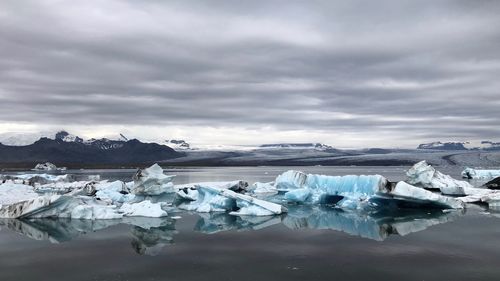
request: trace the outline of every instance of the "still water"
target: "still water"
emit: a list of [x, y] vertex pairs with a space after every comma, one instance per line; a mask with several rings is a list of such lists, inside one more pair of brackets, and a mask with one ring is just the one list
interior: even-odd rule
[[[500, 280], [500, 214], [477, 207], [470, 208], [465, 212], [417, 211], [392, 214], [354, 214], [329, 208], [291, 207], [288, 215], [275, 217], [243, 218], [219, 214], [172, 213], [170, 218], [159, 219], [137, 218], [117, 221], [41, 220], [26, 221], [0, 220], [0, 280]], [[168, 174], [177, 174], [176, 183], [243, 179], [251, 182], [272, 180], [288, 167], [265, 167], [239, 168], [211, 168], [167, 169]], [[404, 179], [404, 167], [293, 167], [308, 172], [334, 175], [357, 174], [381, 174], [394, 181]], [[102, 178], [130, 180], [134, 170], [87, 170], [65, 172], [83, 174], [100, 174]], [[441, 166], [440, 170], [458, 178], [461, 169]]]

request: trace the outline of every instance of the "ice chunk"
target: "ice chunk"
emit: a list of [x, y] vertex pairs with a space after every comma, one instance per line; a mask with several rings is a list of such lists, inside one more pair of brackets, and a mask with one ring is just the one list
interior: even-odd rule
[[259, 182], [255, 182], [252, 186], [252, 191], [254, 194], [261, 195], [273, 195], [278, 193], [278, 191], [274, 185], [274, 182], [263, 183]]
[[[286, 191], [284, 198], [290, 201], [296, 202], [318, 204], [326, 203], [337, 204], [338, 207], [349, 209], [360, 209], [373, 207], [377, 207], [377, 203], [372, 200], [378, 198], [402, 200], [417, 204], [428, 205], [432, 205], [443, 208], [463, 208], [463, 202], [452, 198], [448, 198], [404, 183], [399, 183], [394, 186], [383, 177], [379, 175], [359, 176], [354, 175], [342, 176], [331, 176], [310, 174], [294, 171], [288, 171], [276, 178], [276, 186], [278, 190]], [[309, 196], [305, 190], [309, 190]]]
[[180, 189], [177, 193], [177, 195], [183, 199], [190, 201], [196, 201], [198, 197], [198, 190], [194, 187], [187, 187]]
[[53, 171], [57, 170], [57, 166], [49, 162], [45, 162], [47, 163], [41, 163], [37, 164], [33, 170], [38, 171]]
[[290, 202], [304, 202], [308, 199], [311, 194], [311, 193], [310, 189], [306, 188], [300, 188], [302, 189], [298, 189], [292, 190], [290, 191], [285, 194], [285, 199]]
[[157, 164], [155, 164], [150, 167], [142, 170], [138, 170], [134, 177], [134, 186], [131, 193], [138, 195], [159, 195], [165, 193], [173, 193], [177, 191], [174, 188], [172, 181], [175, 176], [168, 176], [163, 173], [163, 169]]
[[[327, 203], [335, 197], [339, 199], [343, 197], [354, 198], [367, 198], [381, 192], [385, 192], [386, 187], [388, 183], [386, 179], [379, 175], [359, 176], [355, 175], [341, 176], [331, 176], [311, 174], [307, 174], [297, 171], [287, 171], [277, 177], [275, 185], [278, 191], [285, 191], [285, 199], [290, 191], [306, 189], [310, 191], [310, 196], [302, 196], [310, 203], [316, 204], [321, 203]], [[298, 202], [297, 198], [293, 192], [289, 197], [295, 199], [294, 202]], [[304, 195], [303, 190], [301, 195]]]
[[152, 203], [148, 200], [146, 200], [141, 202], [132, 204], [126, 203], [123, 204], [119, 211], [125, 216], [132, 217], [165, 217], [169, 214], [163, 209], [166, 203]]
[[474, 190], [467, 190], [469, 189], [473, 189], [473, 186], [467, 182], [454, 179], [447, 175], [443, 174], [430, 165], [427, 164], [425, 160], [420, 162], [419, 162], [407, 171], [408, 180], [407, 181], [409, 184], [418, 186], [429, 189], [439, 189], [443, 194], [450, 195], [468, 195], [474, 192]]
[[118, 213], [115, 206], [104, 204], [89, 197], [79, 197], [55, 195], [49, 196], [42, 196], [29, 200], [2, 206], [0, 208], [0, 218], [46, 218], [51, 217], [91, 219], [114, 219], [123, 217]]
[[244, 192], [248, 190], [248, 182], [239, 180], [234, 181], [224, 182], [205, 182], [184, 184], [178, 185], [173, 186], [177, 190], [177, 194], [180, 198], [191, 201], [195, 201], [198, 196], [197, 186], [208, 186], [220, 189], [228, 189], [237, 192]]
[[445, 208], [449, 208], [458, 209], [464, 208], [464, 203], [461, 201], [454, 198], [440, 195], [424, 189], [413, 186], [404, 182], [398, 182], [396, 185], [389, 193], [394, 199], [401, 199], [409, 201], [413, 201], [417, 203], [425, 203], [441, 205]]
[[115, 181], [110, 183], [106, 182], [102, 182], [95, 185], [96, 191], [96, 197], [102, 200], [107, 200], [111, 203], [115, 204], [120, 203], [129, 202], [135, 199], [135, 195], [128, 193], [128, 189], [125, 183], [121, 181]]
[[197, 200], [189, 203], [181, 204], [179, 207], [183, 209], [196, 211], [199, 212], [229, 212], [233, 215], [242, 215], [263, 216], [285, 213], [287, 209], [280, 205], [255, 198], [250, 196], [237, 193], [231, 190], [218, 188], [211, 186], [197, 186], [198, 194]]
[[461, 174], [463, 178], [474, 179], [484, 179], [488, 180], [493, 178], [500, 177], [500, 170], [487, 170], [468, 168], [468, 167], [463, 170]]

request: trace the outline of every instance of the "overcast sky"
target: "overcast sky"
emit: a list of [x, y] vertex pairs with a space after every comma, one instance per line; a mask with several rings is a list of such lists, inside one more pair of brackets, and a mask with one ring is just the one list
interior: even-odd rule
[[122, 132], [129, 136], [151, 139], [183, 138], [195, 144], [253, 144], [279, 142], [321, 142], [340, 147], [412, 147], [421, 142], [436, 140], [500, 140], [500, 1], [271, 1], [139, 1], [87, 0], [83, 1], [3, 0], [0, 4], [0, 132], [45, 130], [59, 128], [88, 137], [107, 135]]

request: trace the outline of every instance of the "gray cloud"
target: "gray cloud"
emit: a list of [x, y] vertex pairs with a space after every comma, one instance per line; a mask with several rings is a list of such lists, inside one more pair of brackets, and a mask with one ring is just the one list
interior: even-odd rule
[[[302, 135], [290, 137], [289, 141], [313, 138], [319, 133], [333, 138], [329, 142], [335, 144], [339, 133], [347, 133], [341, 143], [351, 143], [349, 136], [367, 134], [366, 145], [417, 142], [433, 139], [499, 139], [500, 73], [500, 3], [495, 1], [250, 1], [243, 3], [232, 1], [6, 1], [0, 2], [0, 120], [5, 123], [46, 124], [73, 126], [110, 126], [117, 125], [169, 127], [228, 128], [255, 130], [265, 127], [277, 132], [299, 130]], [[253, 134], [247, 142], [259, 143]]]

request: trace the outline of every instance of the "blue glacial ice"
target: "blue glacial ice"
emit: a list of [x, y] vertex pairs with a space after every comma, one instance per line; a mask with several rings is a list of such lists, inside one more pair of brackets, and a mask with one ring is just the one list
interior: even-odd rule
[[311, 174], [307, 174], [297, 171], [291, 170], [280, 175], [276, 178], [275, 185], [277, 190], [284, 193], [284, 199], [289, 202], [312, 204], [336, 204], [339, 208], [353, 209], [380, 208], [380, 199], [393, 200], [400, 202], [406, 201], [415, 205], [419, 204], [428, 206], [432, 205], [439, 208], [464, 208], [464, 203], [459, 200], [433, 193], [422, 188], [413, 186], [404, 182], [392, 183], [382, 176], [378, 175], [358, 176], [354, 175], [342, 176], [331, 176]]
[[249, 216], [264, 216], [280, 214], [286, 212], [286, 208], [281, 205], [255, 198], [248, 195], [240, 194], [228, 189], [225, 189], [212, 186], [196, 186], [198, 193], [198, 198], [194, 201], [182, 203], [179, 208], [186, 210], [205, 213], [212, 212], [227, 212], [232, 215]]

